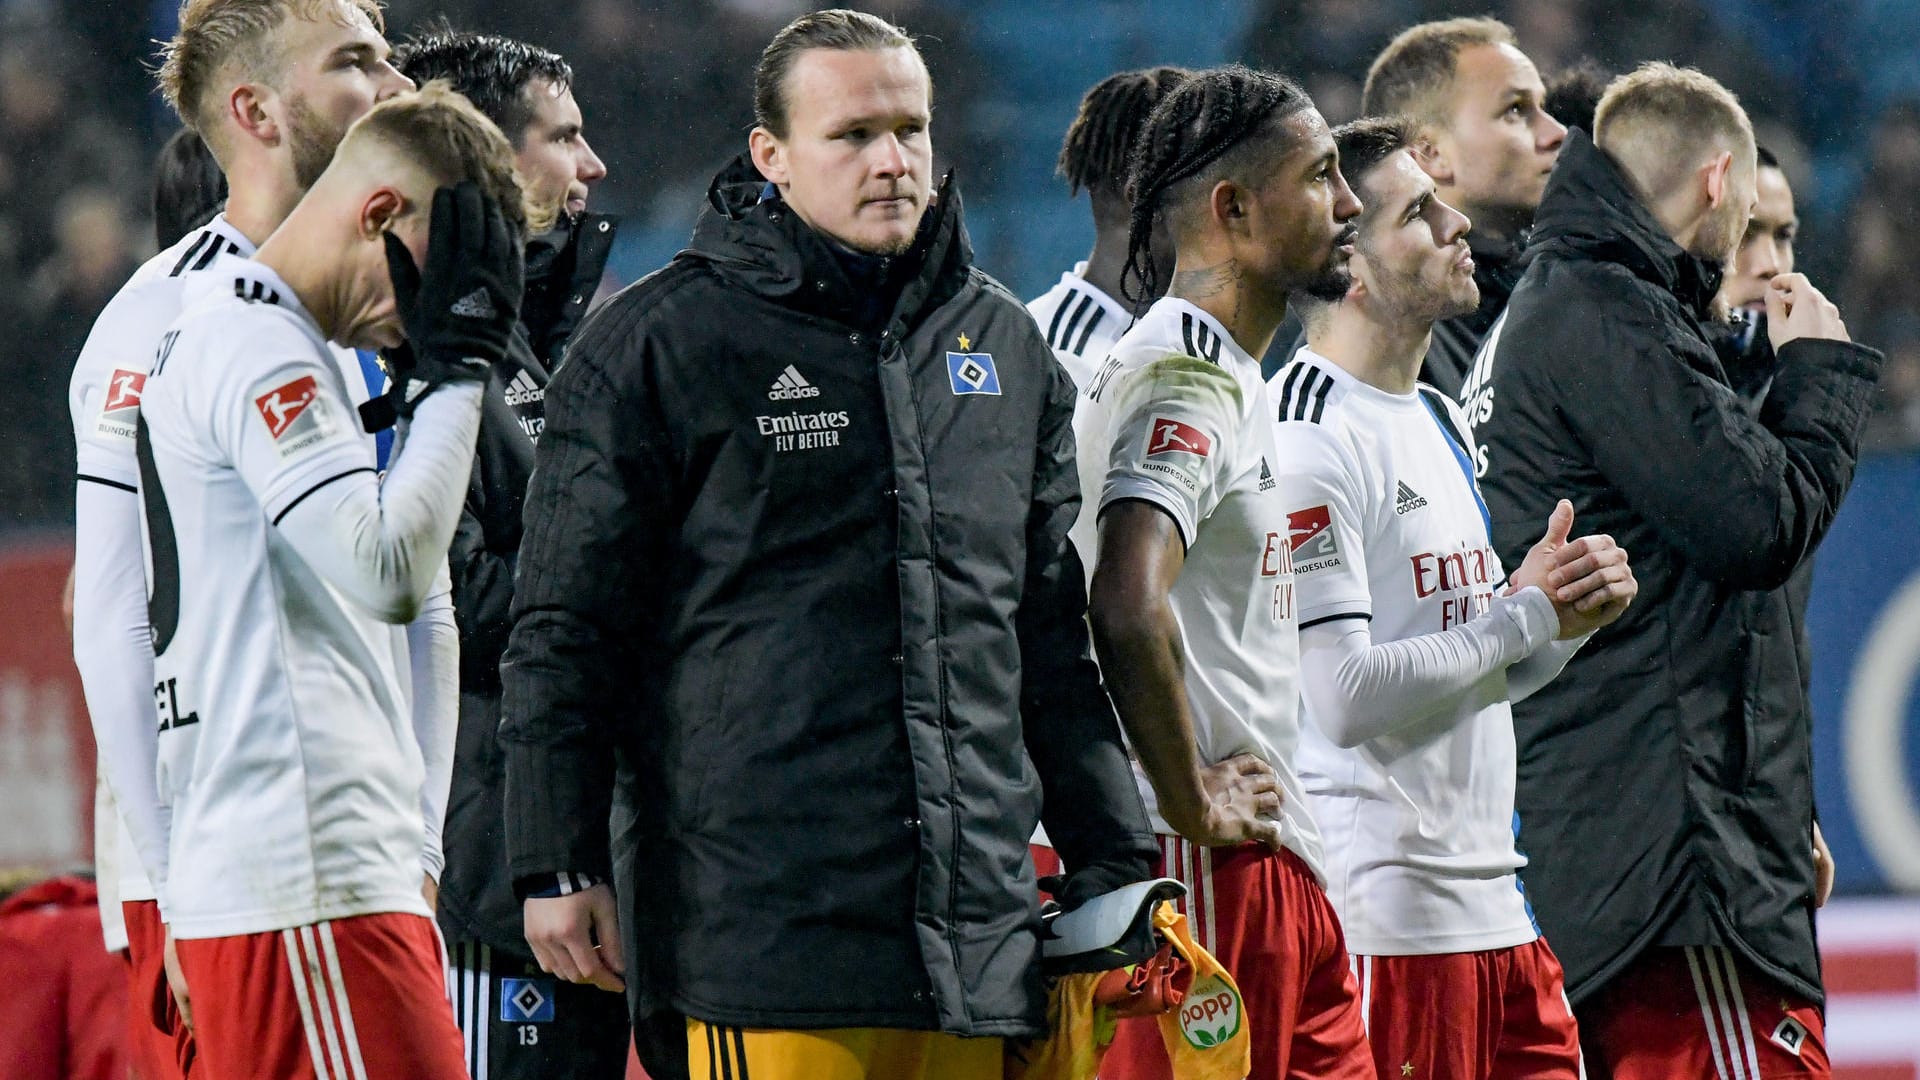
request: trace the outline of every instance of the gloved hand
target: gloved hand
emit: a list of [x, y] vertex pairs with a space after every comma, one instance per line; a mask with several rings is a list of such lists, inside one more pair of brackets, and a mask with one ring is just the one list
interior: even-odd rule
[[417, 270], [408, 249], [389, 232], [384, 237], [397, 308], [409, 347], [390, 352], [396, 410], [405, 417], [426, 394], [449, 382], [486, 380], [492, 363], [505, 357], [521, 303], [524, 270], [522, 246], [495, 202], [471, 181], [436, 191], [433, 202], [425, 270]]

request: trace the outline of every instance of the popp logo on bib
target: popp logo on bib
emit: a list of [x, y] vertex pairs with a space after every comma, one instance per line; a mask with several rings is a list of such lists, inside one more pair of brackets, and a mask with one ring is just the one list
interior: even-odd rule
[[1242, 1022], [1242, 1005], [1238, 993], [1217, 975], [1208, 975], [1195, 981], [1186, 999], [1179, 1008], [1179, 1019], [1183, 1035], [1192, 1046], [1199, 1049], [1208, 1049], [1225, 1044], [1239, 1032]]

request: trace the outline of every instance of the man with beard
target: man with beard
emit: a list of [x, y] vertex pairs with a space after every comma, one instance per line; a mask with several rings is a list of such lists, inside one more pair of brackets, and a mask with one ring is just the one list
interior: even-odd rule
[[1512, 29], [1490, 17], [1464, 17], [1419, 24], [1398, 34], [1371, 64], [1363, 91], [1362, 116], [1406, 116], [1415, 126], [1416, 155], [1438, 186], [1437, 197], [1473, 222], [1469, 239], [1480, 297], [1477, 308], [1436, 322], [1421, 379], [1451, 397], [1458, 397], [1465, 374], [1489, 327], [1499, 316], [1520, 273], [1518, 253], [1567, 130], [1544, 110], [1546, 90], [1532, 61], [1516, 47]]
[[[1028, 305], [1056, 355], [1081, 387], [1145, 305], [1125, 301], [1121, 288], [1131, 207], [1124, 194], [1127, 165], [1138, 132], [1159, 100], [1189, 74], [1183, 69], [1166, 66], [1114, 74], [1088, 90], [1064, 139], [1056, 167], [1074, 195], [1086, 191], [1095, 230], [1095, 244], [1087, 259], [1062, 276], [1058, 284]], [[1164, 278], [1171, 267], [1162, 267], [1160, 277]], [[1171, 245], [1163, 242], [1161, 249], [1170, 252]]]
[[549, 385], [503, 668], [507, 846], [532, 951], [548, 972], [617, 990], [626, 979], [642, 1058], [651, 1073], [785, 1080], [1002, 1076], [1004, 1037], [1038, 1034], [1045, 1026], [1036, 884], [1026, 845], [1040, 816], [1070, 872], [1060, 899], [1069, 905], [1147, 876], [1153, 841], [1088, 650], [1082, 570], [1067, 535], [1078, 504], [1073, 467], [1073, 386], [1023, 305], [971, 264], [956, 186], [933, 179], [929, 77], [911, 38], [875, 15], [835, 9], [803, 15], [774, 36], [757, 67], [750, 151], [717, 175], [689, 250], [598, 309]]
[[[1476, 427], [1496, 550], [1512, 561], [1532, 544], [1531, 528], [1564, 494], [1588, 522], [1636, 552], [1641, 599], [1542, 689], [1514, 709], [1519, 762], [1517, 800], [1527, 893], [1564, 966], [1590, 1067], [1617, 1078], [1722, 1075], [1828, 1075], [1813, 920], [1816, 892], [1809, 721], [1801, 706], [1785, 583], [1829, 527], [1851, 478], [1881, 356], [1850, 342], [1835, 307], [1800, 274], [1775, 275], [1764, 290], [1768, 336], [1779, 358], [1772, 386], [1756, 412], [1728, 387], [1707, 335], [1725, 265], [1735, 256], [1755, 202], [1755, 147], [1746, 112], [1723, 86], [1696, 71], [1652, 63], [1610, 85], [1596, 112], [1594, 138], [1571, 135], [1541, 205], [1524, 275], [1475, 368], [1489, 395]], [[1585, 567], [1579, 562], [1548, 575], [1556, 589]]]
[[[1578, 1078], [1578, 1040], [1558, 964], [1519, 892], [1512, 825], [1515, 760], [1510, 706], [1553, 678], [1592, 631], [1618, 617], [1634, 594], [1625, 554], [1603, 535], [1568, 541], [1573, 508], [1556, 506], [1544, 538], [1509, 577], [1494, 551], [1456, 403], [1416, 380], [1435, 320], [1472, 310], [1477, 302], [1466, 219], [1444, 203], [1409, 151], [1414, 135], [1404, 121], [1374, 118], [1335, 131], [1342, 166], [1364, 201], [1348, 293], [1340, 302], [1296, 298], [1310, 342], [1268, 386], [1275, 403], [1278, 490], [1288, 508], [1301, 621], [1301, 687], [1306, 716], [1297, 763], [1311, 808], [1325, 835], [1330, 894], [1354, 956], [1374, 1059], [1381, 1077]], [[1593, 569], [1549, 592], [1547, 575], [1582, 559]]]
[[[1127, 284], [1143, 297], [1159, 292], [1153, 234], [1163, 224], [1175, 248], [1168, 286], [1088, 381], [1075, 422], [1084, 499], [1073, 537], [1093, 570], [1088, 608], [1102, 674], [1135, 753], [1161, 848], [1161, 872], [1187, 883], [1185, 909], [1197, 939], [1233, 973], [1243, 997], [1226, 1008], [1254, 1031], [1250, 1076], [1373, 1077], [1359, 1003], [1339, 924], [1324, 890], [1322, 843], [1294, 773], [1299, 664], [1286, 513], [1275, 486], [1272, 424], [1258, 359], [1270, 345], [1294, 292], [1338, 298], [1347, 291], [1352, 219], [1362, 208], [1342, 178], [1332, 137], [1304, 90], [1279, 76], [1230, 67], [1195, 73], [1160, 102], [1140, 134], [1126, 189], [1132, 200]], [[1156, 1023], [1123, 1021], [1102, 1075], [1130, 1080], [1169, 1076], [1170, 1062]]]
[[[164, 977], [182, 1002], [186, 991], [165, 945], [163, 913], [170, 817], [157, 792], [154, 662], [141, 548], [134, 433], [141, 393], [163, 331], [180, 312], [185, 277], [225, 254], [249, 255], [273, 232], [327, 164], [346, 127], [378, 102], [411, 86], [387, 61], [378, 7], [365, 0], [193, 0], [182, 7], [179, 32], [167, 46], [160, 87], [181, 119], [203, 137], [229, 180], [227, 209], [144, 264], [101, 313], [77, 361], [68, 396], [78, 445], [74, 649], [107, 781], [125, 826], [118, 851], [135, 1009], [132, 1042], [146, 1075], [179, 1076], [193, 1061], [191, 1031], [170, 1002], [160, 1017], [152, 1005]], [[415, 661], [415, 719], [430, 773], [421, 797], [428, 822], [421, 853], [428, 892], [439, 869], [439, 816], [451, 764], [455, 633], [448, 594], [438, 590], [408, 634]], [[349, 349], [335, 356], [367, 393], [361, 360]]]
[[460, 631], [460, 725], [444, 835], [447, 856], [436, 913], [452, 958], [455, 1003], [472, 1078], [618, 1078], [624, 1074], [630, 1033], [621, 996], [543, 976], [526, 941], [520, 906], [508, 871], [503, 817], [504, 761], [496, 737], [500, 719], [500, 661], [510, 629], [514, 569], [523, 533], [522, 508], [545, 415], [545, 387], [599, 282], [614, 237], [614, 219], [586, 211], [590, 190], [607, 172], [585, 137], [571, 66], [559, 54], [512, 39], [439, 28], [403, 42], [395, 52], [394, 65], [418, 83], [444, 78], [508, 135], [530, 203], [555, 214], [556, 227], [528, 242], [524, 301], [509, 349], [493, 368], [484, 400], [476, 459], [450, 556], [455, 612]]

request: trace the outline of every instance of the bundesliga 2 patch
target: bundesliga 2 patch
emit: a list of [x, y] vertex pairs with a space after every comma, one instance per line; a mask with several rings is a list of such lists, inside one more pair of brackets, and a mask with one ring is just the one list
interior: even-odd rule
[[95, 434], [109, 438], [125, 440], [130, 443], [135, 439], [136, 424], [146, 377], [144, 373], [123, 369], [115, 369], [111, 374], [95, 425]]
[[254, 403], [258, 414], [270, 435], [281, 458], [285, 459], [321, 443], [334, 430], [331, 418], [319, 399], [316, 381], [313, 376], [302, 376], [255, 397]]
[[1321, 505], [1287, 514], [1293, 563], [1297, 573], [1304, 573], [1327, 566], [1338, 565], [1339, 546], [1336, 532], [1333, 531], [1329, 506]]
[[1002, 392], [993, 359], [990, 353], [980, 352], [949, 352], [945, 354], [952, 392], [957, 396], [976, 395], [1000, 396]]

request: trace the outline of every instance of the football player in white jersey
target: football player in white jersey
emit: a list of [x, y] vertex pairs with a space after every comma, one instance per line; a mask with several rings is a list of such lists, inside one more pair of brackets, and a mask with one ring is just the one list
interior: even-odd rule
[[1299, 300], [1308, 343], [1268, 386], [1275, 424], [1275, 474], [1287, 514], [1299, 614], [1304, 724], [1296, 763], [1325, 843], [1328, 886], [1354, 958], [1380, 1076], [1576, 1079], [1581, 1073], [1578, 1041], [1558, 962], [1539, 933], [1519, 886], [1514, 832], [1515, 741], [1509, 704], [1553, 678], [1589, 634], [1621, 615], [1636, 591], [1626, 554], [1604, 535], [1568, 541], [1573, 507], [1562, 501], [1543, 539], [1509, 578], [1493, 548], [1457, 405], [1417, 380], [1435, 321], [1473, 310], [1478, 300], [1464, 216], [1443, 202], [1411, 151], [1413, 132], [1403, 121], [1376, 119], [1349, 124], [1335, 132], [1343, 168], [1364, 203], [1345, 298]]
[[[1243, 1022], [1254, 1032], [1250, 1077], [1373, 1078], [1357, 993], [1338, 923], [1320, 880], [1321, 842], [1291, 765], [1298, 736], [1296, 622], [1285, 509], [1275, 488], [1272, 430], [1259, 364], [1295, 291], [1343, 295], [1352, 219], [1362, 208], [1340, 175], [1331, 133], [1303, 90], [1281, 77], [1233, 67], [1195, 73], [1161, 100], [1142, 132], [1128, 182], [1134, 201], [1128, 271], [1154, 292], [1153, 227], [1164, 221], [1175, 249], [1169, 290], [1120, 341], [1086, 386], [1075, 424], [1084, 499], [1073, 537], [1091, 571], [1090, 618], [1103, 677], [1144, 774], [1143, 790], [1162, 844], [1162, 871], [1188, 884], [1187, 913], [1200, 939], [1234, 975], [1243, 999], [1234, 1001], [1224, 985], [1205, 990], [1225, 1002], [1205, 1041], [1220, 1042]], [[1165, 1077], [1171, 1067], [1156, 1024], [1125, 1020], [1101, 1069], [1108, 1078]]]
[[[131, 999], [150, 1003], [163, 976], [164, 931], [157, 893], [167, 873], [168, 813], [155, 785], [156, 722], [152, 652], [140, 542], [134, 433], [143, 384], [163, 330], [180, 312], [184, 277], [224, 253], [247, 255], [274, 230], [325, 165], [346, 126], [378, 101], [411, 86], [387, 61], [378, 8], [371, 0], [195, 0], [184, 5], [159, 80], [171, 105], [206, 141], [230, 179], [226, 211], [142, 265], [97, 319], [76, 365], [69, 397], [78, 451], [74, 647], [105, 776], [125, 825], [117, 849], [129, 944]], [[416, 708], [425, 745], [444, 741], [445, 752], [430, 754], [429, 780], [421, 797], [444, 801], [454, 719], [457, 636], [447, 595], [436, 596], [410, 633], [416, 653]], [[167, 1016], [161, 1028], [151, 1008], [136, 1008], [129, 1042], [149, 1077], [188, 1075], [192, 1055], [190, 1030], [178, 1016]], [[422, 869], [437, 872], [437, 832], [423, 839]], [[342, 351], [342, 364], [357, 365], [351, 351]]]
[[[465, 1077], [462, 1043], [447, 1000], [440, 948], [419, 878], [423, 760], [409, 721], [408, 648], [392, 626], [412, 620], [438, 577], [466, 489], [487, 368], [505, 352], [518, 309], [527, 218], [507, 139], [462, 97], [436, 84], [380, 103], [348, 131], [327, 169], [251, 261], [227, 255], [187, 281], [184, 311], [163, 336], [145, 384], [135, 444], [150, 574], [161, 796], [173, 810], [165, 900], [171, 938], [193, 995], [196, 1051], [210, 1075], [295, 1077]], [[327, 343], [392, 349], [406, 340], [405, 362], [395, 373], [406, 442], [383, 477], [357, 423], [349, 380]]]
[[[1138, 303], [1128, 301], [1121, 286], [1127, 255], [1131, 205], [1125, 194], [1127, 165], [1135, 137], [1158, 101], [1190, 73], [1180, 68], [1164, 66], [1111, 75], [1087, 91], [1066, 134], [1056, 164], [1074, 196], [1086, 191], [1095, 229], [1095, 244], [1087, 259], [1062, 275], [1058, 284], [1028, 305], [1053, 351], [1078, 386], [1083, 386], [1113, 345], [1155, 295], [1141, 296]], [[1172, 265], [1164, 258], [1155, 279], [1164, 283]], [[1171, 254], [1163, 229], [1158, 251]]]

